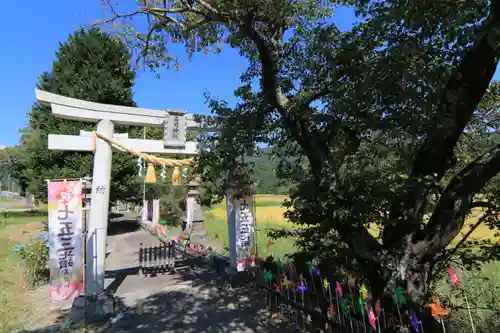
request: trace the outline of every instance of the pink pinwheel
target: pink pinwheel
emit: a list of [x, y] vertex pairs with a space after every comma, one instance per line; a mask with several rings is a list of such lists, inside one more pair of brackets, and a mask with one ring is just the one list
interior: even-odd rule
[[450, 277], [450, 279], [452, 283], [455, 287], [459, 288], [459, 281], [454, 268], [452, 264], [450, 264], [448, 268], [448, 273]]
[[376, 318], [374, 313], [372, 309], [370, 307], [370, 310], [368, 316], [369, 322], [373, 329], [376, 329]]
[[343, 292], [341, 283], [337, 281], [336, 284], [336, 290], [337, 294], [339, 297], [343, 297]]

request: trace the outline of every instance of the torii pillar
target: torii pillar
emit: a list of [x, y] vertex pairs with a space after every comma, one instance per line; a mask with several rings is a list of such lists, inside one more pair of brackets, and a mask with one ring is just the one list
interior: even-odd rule
[[[96, 140], [95, 145], [95, 152], [93, 164], [93, 177], [90, 216], [88, 225], [87, 250], [87, 263], [94, 263], [91, 267], [87, 264], [87, 273], [85, 279], [91, 283], [86, 283], [87, 288], [86, 295], [99, 295], [104, 289], [105, 262], [106, 256], [107, 234], [111, 175], [112, 161], [112, 151], [111, 146], [102, 140]], [[103, 133], [109, 137], [113, 137], [114, 125], [112, 121], [108, 120], [101, 120], [97, 126], [97, 131]]]

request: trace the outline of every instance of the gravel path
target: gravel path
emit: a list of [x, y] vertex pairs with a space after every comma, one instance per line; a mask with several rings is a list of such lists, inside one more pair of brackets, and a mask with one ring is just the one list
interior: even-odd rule
[[[205, 333], [261, 333], [270, 332], [270, 327], [267, 322], [269, 318], [262, 295], [256, 293], [251, 287], [232, 288], [217, 276], [213, 268], [182, 258], [178, 261], [176, 274], [159, 275], [155, 277], [146, 277], [138, 275], [128, 275], [123, 278], [116, 277], [107, 281], [110, 284], [122, 280], [116, 288], [117, 305], [123, 311], [118, 321], [106, 331], [111, 332], [188, 333], [192, 332]], [[138, 251], [140, 242], [147, 246], [158, 244], [158, 240], [142, 229], [135, 231], [108, 237], [108, 247], [107, 270], [117, 272], [121, 269], [133, 267], [138, 263]]]

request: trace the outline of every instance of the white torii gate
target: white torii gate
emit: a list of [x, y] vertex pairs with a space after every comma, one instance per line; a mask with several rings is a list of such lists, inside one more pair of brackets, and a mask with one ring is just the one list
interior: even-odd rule
[[[102, 104], [70, 98], [36, 89], [36, 99], [42, 102], [50, 103], [53, 115], [60, 118], [88, 122], [97, 122], [97, 131], [104, 134], [129, 148], [147, 153], [196, 155], [198, 151], [197, 142], [185, 142], [186, 131], [190, 129], [199, 129], [202, 125], [195, 121], [193, 114], [188, 114], [183, 111], [171, 110], [155, 110], [131, 107]], [[100, 139], [95, 143], [95, 153], [93, 166], [91, 208], [88, 228], [89, 232], [86, 240], [88, 269], [85, 277], [88, 295], [98, 296], [104, 289], [107, 227], [112, 156], [112, 146]], [[92, 151], [94, 147], [93, 139], [89, 132], [81, 131], [79, 136], [48, 134], [48, 148], [52, 150], [75, 151]], [[128, 135], [114, 133], [114, 123], [141, 126], [164, 127], [164, 140], [152, 140], [130, 139]], [[205, 130], [215, 131], [215, 129], [206, 127]]]

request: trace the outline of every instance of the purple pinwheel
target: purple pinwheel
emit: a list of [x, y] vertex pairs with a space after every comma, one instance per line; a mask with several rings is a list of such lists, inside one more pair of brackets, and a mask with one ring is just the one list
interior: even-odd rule
[[420, 330], [419, 321], [417, 317], [415, 312], [412, 310], [410, 310], [410, 319], [412, 327], [414, 328], [417, 333], [420, 333]]
[[302, 292], [303, 294], [306, 290], [307, 292], [307, 287], [306, 287], [304, 282], [302, 280], [299, 285], [298, 285], [296, 290]]

